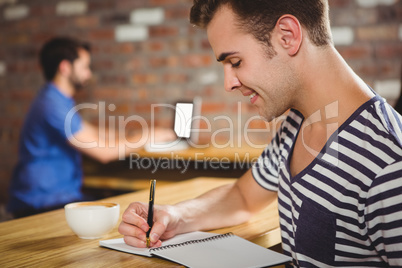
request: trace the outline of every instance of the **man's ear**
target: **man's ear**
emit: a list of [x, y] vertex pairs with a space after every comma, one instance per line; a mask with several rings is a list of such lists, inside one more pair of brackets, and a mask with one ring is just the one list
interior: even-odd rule
[[72, 65], [70, 61], [66, 60], [62, 60], [59, 65], [58, 69], [58, 73], [63, 76], [67, 76], [66, 77], [70, 75], [72, 71]]
[[279, 18], [275, 27], [278, 35], [280, 39], [280, 45], [288, 51], [288, 55], [293, 56], [297, 54], [300, 48], [302, 41], [302, 29], [300, 24], [297, 18], [291, 15], [286, 14]]

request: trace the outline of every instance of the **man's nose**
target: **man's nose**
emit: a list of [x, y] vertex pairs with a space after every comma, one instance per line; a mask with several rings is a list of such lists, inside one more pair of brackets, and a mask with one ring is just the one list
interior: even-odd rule
[[233, 91], [240, 87], [241, 85], [241, 83], [235, 74], [230, 70], [225, 70], [224, 77], [225, 75], [224, 82], [224, 86], [226, 91], [229, 92]]

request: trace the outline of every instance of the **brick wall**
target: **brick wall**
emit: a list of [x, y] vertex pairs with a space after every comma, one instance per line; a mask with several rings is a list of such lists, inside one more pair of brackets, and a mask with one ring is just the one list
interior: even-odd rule
[[[90, 41], [93, 47], [92, 54], [94, 77], [92, 86], [77, 97], [79, 103], [91, 102], [99, 105], [103, 100], [107, 119], [118, 116], [140, 115], [150, 123], [151, 105], [155, 103], [172, 103], [179, 99], [191, 99], [195, 96], [203, 96], [202, 114], [212, 122], [211, 131], [231, 127], [227, 120], [213, 120], [216, 115], [226, 115], [233, 119], [235, 135], [247, 124], [252, 128], [261, 129], [267, 125], [258, 119], [246, 122], [257, 113], [240, 94], [229, 94], [223, 91], [223, 71], [214, 58], [204, 31], [192, 27], [187, 21], [192, 0], [77, 0], [73, 1], [17, 0], [0, 0], [0, 190], [0, 203], [6, 199], [6, 192], [13, 167], [16, 163], [19, 131], [28, 108], [43, 81], [37, 61], [37, 54], [43, 42], [55, 35], [68, 35]], [[351, 66], [365, 81], [392, 103], [398, 97], [400, 89], [402, 24], [402, 2], [397, 0], [330, 0], [332, 28], [335, 45]], [[171, 126], [169, 111], [158, 109], [155, 116], [157, 125]], [[98, 125], [99, 109], [86, 109], [82, 111], [83, 117]], [[255, 136], [253, 141], [263, 143], [270, 138], [271, 125], [269, 129]], [[221, 143], [228, 142], [228, 130], [213, 137]], [[138, 127], [139, 123], [131, 122], [126, 128]], [[212, 135], [204, 134], [204, 142]]]

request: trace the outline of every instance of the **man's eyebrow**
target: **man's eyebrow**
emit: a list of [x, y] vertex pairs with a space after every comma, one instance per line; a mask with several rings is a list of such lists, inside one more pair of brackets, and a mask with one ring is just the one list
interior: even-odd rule
[[224, 53], [221, 53], [220, 55], [217, 59], [218, 62], [224, 61], [228, 56], [238, 53], [236, 52], [228, 52]]

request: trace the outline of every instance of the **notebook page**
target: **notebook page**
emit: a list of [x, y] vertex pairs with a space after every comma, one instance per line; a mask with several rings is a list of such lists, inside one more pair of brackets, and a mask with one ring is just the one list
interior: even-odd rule
[[196, 243], [190, 243], [183, 245], [170, 247], [159, 250], [151, 250], [152, 254], [181, 264], [193, 268], [212, 268], [231, 267], [235, 268], [258, 267], [263, 267], [281, 264], [290, 261], [290, 257], [278, 253], [262, 247], [232, 234], [223, 238], [213, 239]]
[[[148, 248], [138, 248], [131, 246], [127, 245], [122, 238], [117, 238], [119, 239], [115, 239], [105, 240], [99, 241], [100, 246], [120, 251], [133, 254], [145, 256], [152, 257], [151, 253], [150, 253]], [[169, 245], [182, 243], [187, 241], [194, 240], [204, 239], [210, 237], [218, 235], [214, 233], [200, 232], [189, 232], [191, 233], [180, 234], [170, 239], [166, 240], [162, 242], [162, 246], [166, 246]]]

